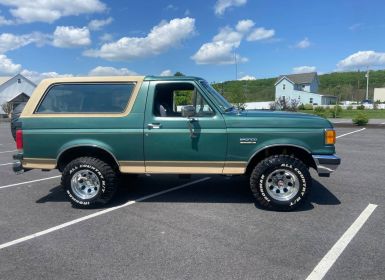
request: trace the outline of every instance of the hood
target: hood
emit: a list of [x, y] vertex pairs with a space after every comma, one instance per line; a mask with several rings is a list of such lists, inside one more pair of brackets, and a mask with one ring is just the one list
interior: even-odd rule
[[228, 127], [240, 128], [243, 127], [278, 128], [331, 128], [333, 127], [330, 121], [315, 115], [300, 113], [278, 111], [256, 110], [254, 111], [236, 111], [230, 112], [225, 114], [225, 119]]

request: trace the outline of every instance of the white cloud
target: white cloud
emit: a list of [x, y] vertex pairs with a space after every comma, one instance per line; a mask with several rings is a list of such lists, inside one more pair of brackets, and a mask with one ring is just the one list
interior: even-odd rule
[[246, 4], [247, 2], [247, 0], [217, 0], [214, 7], [215, 13], [215, 14], [219, 15], [223, 15], [227, 9], [234, 6], [235, 7], [241, 6]]
[[237, 31], [244, 33], [249, 31], [255, 24], [252, 20], [246, 19], [248, 20], [241, 20], [237, 23], [236, 28]]
[[29, 34], [17, 35], [10, 33], [4, 33], [0, 34], [0, 53], [4, 53], [8, 51], [17, 49], [24, 46], [34, 43], [39, 46], [40, 46], [44, 45], [47, 41], [48, 39], [48, 35], [37, 32]]
[[178, 7], [172, 4], [170, 4], [164, 9], [168, 10], [177, 11], [178, 9]]
[[299, 42], [297, 43], [295, 47], [297, 48], [304, 49], [310, 47], [311, 43], [307, 37], [305, 38]]
[[247, 40], [248, 41], [259, 41], [268, 39], [272, 38], [275, 34], [275, 30], [273, 29], [266, 29], [263, 27], [258, 27], [260, 28], [256, 28], [248, 35]]
[[109, 33], [104, 33], [103, 35], [98, 38], [103, 42], [109, 42], [113, 40], [113, 35]]
[[239, 63], [243, 63], [248, 61], [248, 59], [238, 55], [234, 56], [235, 48], [234, 44], [230, 44], [223, 41], [216, 42], [212, 42], [203, 44], [200, 48], [197, 53], [194, 54], [191, 58], [198, 64], [235, 64], [235, 60]]
[[56, 72], [45, 72], [41, 73], [36, 71], [33, 71], [25, 69], [21, 71], [21, 74], [32, 81], [37, 84], [38, 83], [42, 80], [48, 78], [54, 78], [67, 77], [71, 77], [74, 75], [70, 74], [60, 74]]
[[243, 63], [248, 61], [248, 59], [238, 55], [235, 57], [236, 50], [240, 45], [244, 37], [248, 34], [247, 39], [249, 41], [256, 41], [270, 38], [274, 36], [275, 32], [274, 30], [267, 30], [262, 27], [251, 30], [255, 23], [251, 20], [240, 20], [237, 24], [234, 29], [228, 26], [221, 28], [218, 34], [214, 36], [211, 42], [204, 43], [196, 53], [191, 58], [198, 64], [234, 64], [236, 60], [239, 63]]
[[238, 80], [256, 80], [256, 77], [254, 76], [248, 75], [246, 75], [241, 78]]
[[62, 48], [69, 48], [86, 46], [90, 44], [91, 44], [90, 33], [88, 28], [86, 27], [78, 28], [71, 26], [57, 26], [54, 32], [53, 37], [53, 42], [52, 42], [54, 46]]
[[170, 70], [169, 69], [162, 71], [160, 74], [160, 76], [173, 76], [173, 72]]
[[21, 72], [20, 71], [22, 67], [20, 64], [14, 64], [12, 60], [7, 57], [6, 55], [2, 54], [0, 54], [0, 74], [5, 75], [13, 75], [19, 72]]
[[293, 73], [296, 74], [305, 73], [316, 72], [316, 67], [314, 66], [297, 66], [299, 67], [294, 67], [293, 69]]
[[213, 41], [216, 42], [223, 42], [235, 46], [233, 47], [238, 47], [240, 44], [243, 37], [243, 34], [239, 32], [233, 30], [232, 28], [228, 27], [223, 27], [225, 28], [221, 28], [219, 33], [218, 34], [214, 36]]
[[357, 24], [354, 24], [350, 26], [349, 25], [349, 30], [354, 31], [352, 32], [359, 30], [363, 28], [364, 24], [360, 23], [355, 23]]
[[337, 69], [340, 70], [351, 70], [356, 69], [361, 67], [376, 66], [384, 66], [385, 64], [385, 53], [383, 52], [367, 51], [359, 51], [341, 60], [337, 65]]
[[189, 38], [195, 31], [195, 19], [187, 17], [183, 18], [176, 18], [168, 22], [162, 22], [158, 25], [154, 27], [146, 37], [124, 37], [115, 42], [103, 44], [100, 49], [93, 49], [85, 51], [83, 54], [91, 57], [100, 57], [109, 60], [129, 60], [157, 55], [181, 44], [184, 40]]
[[69, 16], [102, 12], [107, 8], [105, 4], [98, 0], [62, 0], [58, 1], [48, 0], [20, 0], [16, 1], [12, 0], [0, 0], [0, 4], [10, 7], [9, 12], [15, 18], [17, 23], [46, 22], [51, 23], [65, 16]]
[[5, 18], [2, 16], [0, 16], [0, 26], [7, 25], [11, 25], [15, 23], [11, 20], [9, 20]]
[[99, 20], [95, 19], [90, 21], [88, 25], [89, 30], [98, 31], [96, 30], [101, 30], [103, 27], [112, 23], [113, 19], [114, 18], [110, 17], [109, 18], [101, 20]]
[[89, 71], [88, 75], [91, 76], [124, 76], [137, 75], [137, 73], [133, 71], [126, 68], [118, 68], [110, 67], [98, 66], [93, 69]]

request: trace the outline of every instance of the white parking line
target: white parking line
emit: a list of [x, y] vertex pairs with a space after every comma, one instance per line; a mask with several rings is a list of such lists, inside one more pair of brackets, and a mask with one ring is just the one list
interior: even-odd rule
[[336, 138], [338, 138], [348, 135], [358, 132], [365, 130], [367, 128], [364, 128], [357, 130], [347, 133], [337, 136]]
[[321, 280], [326, 274], [350, 242], [369, 218], [377, 206], [377, 205], [373, 204], [369, 204], [354, 222], [341, 237], [323, 258], [309, 275], [306, 280]]
[[186, 187], [195, 184], [205, 181], [210, 179], [210, 177], [207, 177], [197, 180], [178, 186], [146, 196], [140, 198], [135, 200], [130, 201], [122, 205], [109, 208], [77, 219], [70, 221], [48, 229], [26, 236], [6, 243], [0, 245], [0, 250], [9, 247], [26, 241], [32, 239], [70, 226], [105, 214], [128, 206], [154, 197]]
[[16, 151], [18, 150], [12, 150], [10, 151], [1, 151], [0, 154], [5, 153], [17, 152]]
[[11, 165], [14, 163], [7, 163], [3, 164], [0, 164], [0, 166], [4, 166]]
[[13, 184], [2, 186], [0, 186], [0, 189], [2, 189], [16, 186], [23, 185], [27, 184], [32, 183], [48, 180], [61, 177], [61, 175], [57, 175], [59, 176], [56, 176], [45, 178], [29, 181]]

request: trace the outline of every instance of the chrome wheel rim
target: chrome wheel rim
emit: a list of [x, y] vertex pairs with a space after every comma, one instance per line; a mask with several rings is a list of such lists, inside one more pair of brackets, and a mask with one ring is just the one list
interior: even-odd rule
[[268, 193], [273, 199], [280, 201], [288, 201], [292, 199], [292, 198], [296, 196], [299, 190], [299, 183], [298, 178], [293, 172], [286, 169], [277, 169], [270, 173], [267, 177], [265, 185]]
[[72, 177], [71, 182], [71, 188], [74, 194], [78, 197], [82, 199], [91, 199], [96, 196], [100, 187], [100, 181], [97, 175], [92, 171], [84, 169], [85, 170], [80, 170], [75, 173]]

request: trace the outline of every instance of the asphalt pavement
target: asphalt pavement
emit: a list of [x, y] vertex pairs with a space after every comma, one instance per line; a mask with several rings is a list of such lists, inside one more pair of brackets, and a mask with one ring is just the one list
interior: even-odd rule
[[173, 175], [139, 176], [136, 180], [128, 181], [121, 187], [113, 204], [101, 209], [83, 210], [72, 208], [59, 184], [60, 180], [58, 171], [45, 172], [33, 171], [20, 175], [14, 175], [11, 170], [12, 154], [14, 143], [6, 124], [0, 124], [0, 279], [240, 279], [306, 279], [362, 213], [371, 204], [378, 205], [327, 271], [323, 279], [384, 279], [385, 243], [384, 239], [385, 221], [384, 205], [385, 191], [383, 182], [385, 147], [385, 129], [337, 128], [337, 152], [342, 158], [342, 164], [330, 178], [320, 178], [313, 172], [313, 188], [308, 202], [295, 212], [277, 212], [264, 210], [254, 203], [245, 177], [195, 176], [187, 180]]

